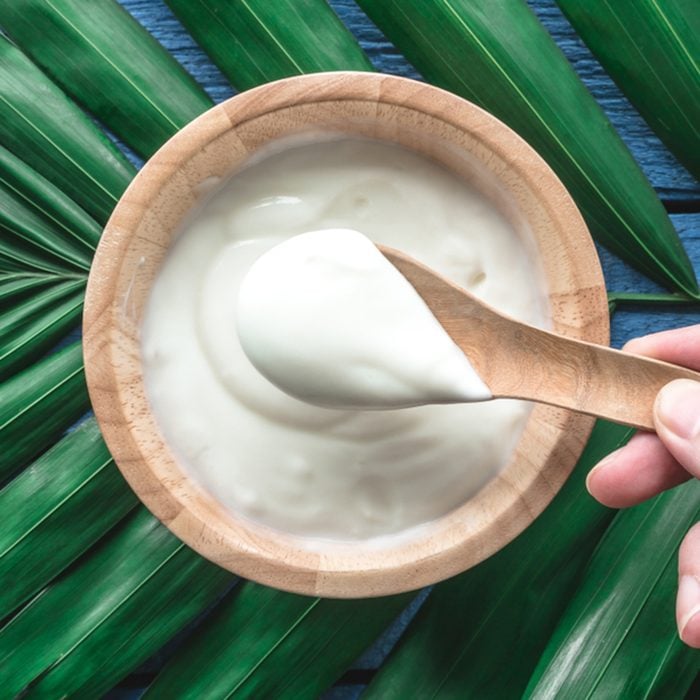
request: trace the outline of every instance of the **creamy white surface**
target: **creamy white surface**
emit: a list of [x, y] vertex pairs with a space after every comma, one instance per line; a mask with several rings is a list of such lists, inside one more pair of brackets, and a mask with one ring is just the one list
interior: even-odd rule
[[343, 411], [314, 407], [288, 396], [263, 377], [246, 358], [237, 335], [235, 314], [241, 281], [252, 264], [265, 252], [289, 237], [316, 229], [347, 228], [360, 230], [375, 241], [404, 250], [503, 311], [534, 324], [543, 322], [541, 283], [523, 243], [489, 201], [436, 164], [401, 148], [375, 142], [350, 139], [297, 147], [268, 156], [233, 177], [193, 215], [166, 257], [148, 302], [142, 329], [144, 376], [149, 399], [164, 435], [188, 472], [232, 511], [276, 528], [311, 538], [361, 539], [396, 533], [441, 516], [470, 498], [507, 463], [530, 410], [527, 405], [507, 400], [476, 404], [435, 405], [388, 411]]
[[352, 229], [324, 229], [297, 235], [273, 247], [254, 262], [240, 285], [237, 308], [237, 329], [242, 348], [255, 367], [274, 384], [292, 396], [312, 404], [339, 409], [386, 409], [491, 399], [491, 394], [462, 351], [457, 347], [413, 287], [365, 235]]

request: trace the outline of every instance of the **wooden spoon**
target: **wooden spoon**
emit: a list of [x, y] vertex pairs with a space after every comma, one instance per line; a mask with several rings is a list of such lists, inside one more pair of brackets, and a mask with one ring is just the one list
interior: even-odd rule
[[434, 271], [400, 251], [380, 245], [379, 249], [412, 285], [453, 340], [464, 352], [495, 398], [518, 398], [552, 405], [599, 417], [645, 430], [654, 430], [653, 407], [656, 395], [663, 386], [674, 379], [685, 378], [700, 381], [700, 373], [664, 362], [622, 352], [606, 347], [569, 338], [525, 324], [500, 313]]

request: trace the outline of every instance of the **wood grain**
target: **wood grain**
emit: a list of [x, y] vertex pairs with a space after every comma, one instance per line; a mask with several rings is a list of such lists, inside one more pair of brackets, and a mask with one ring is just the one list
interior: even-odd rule
[[288, 135], [329, 130], [388, 140], [432, 157], [490, 197], [522, 236], [531, 241], [547, 282], [553, 331], [601, 344], [608, 341], [608, 312], [599, 262], [584, 223], [573, 202], [551, 170], [523, 140], [486, 112], [448, 93], [421, 83], [378, 74], [330, 73], [287, 79], [250, 90], [210, 110], [176, 135], [141, 170], [114, 211], [99, 246], [89, 280], [84, 319], [86, 374], [95, 412], [114, 459], [140, 498], [173, 532], [202, 555], [248, 578], [294, 592], [335, 597], [358, 597], [382, 595], [418, 588], [469, 568], [507, 544], [543, 510], [568, 476], [590, 432], [592, 419], [540, 405], [532, 413], [509, 466], [477, 496], [411, 538], [380, 549], [342, 543], [312, 551], [300, 539], [251, 522], [229, 512], [184, 472], [160, 433], [144, 392], [138, 331], [149, 290], [174, 234], [197, 201], [198, 185], [211, 175], [228, 176], [263, 145]]

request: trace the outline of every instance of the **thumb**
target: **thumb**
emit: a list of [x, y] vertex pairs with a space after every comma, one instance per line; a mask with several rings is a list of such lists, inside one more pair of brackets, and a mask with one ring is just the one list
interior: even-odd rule
[[694, 477], [700, 478], [700, 382], [687, 379], [679, 379], [671, 382], [660, 390], [654, 408], [655, 426], [659, 437], [676, 460]]

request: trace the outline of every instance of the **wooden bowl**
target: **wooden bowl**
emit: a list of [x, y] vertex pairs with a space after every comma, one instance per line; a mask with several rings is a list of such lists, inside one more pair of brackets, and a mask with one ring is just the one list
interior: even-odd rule
[[392, 141], [439, 161], [491, 197], [517, 230], [534, 239], [548, 289], [553, 329], [569, 336], [604, 344], [608, 342], [608, 313], [601, 268], [586, 226], [568, 193], [544, 161], [514, 132], [483, 110], [445, 91], [410, 80], [370, 73], [329, 73], [292, 78], [268, 84], [236, 96], [203, 114], [168, 141], [139, 173], [118, 204], [104, 232], [89, 278], [84, 317], [84, 348], [88, 386], [95, 413], [116, 463], [140, 499], [171, 531], [204, 557], [247, 578], [289, 591], [332, 597], [361, 597], [391, 594], [429, 585], [470, 568], [509, 543], [544, 509], [569, 475], [593, 426], [590, 418], [539, 405], [532, 412], [509, 466], [471, 500], [433, 523], [424, 535], [380, 549], [340, 543], [322, 551], [309, 551], [298, 538], [252, 523], [229, 512], [182, 471], [161, 435], [145, 396], [138, 334], [145, 301], [174, 232], [196, 202], [198, 185], [211, 176], [227, 176], [264, 144], [290, 134], [328, 130]]

